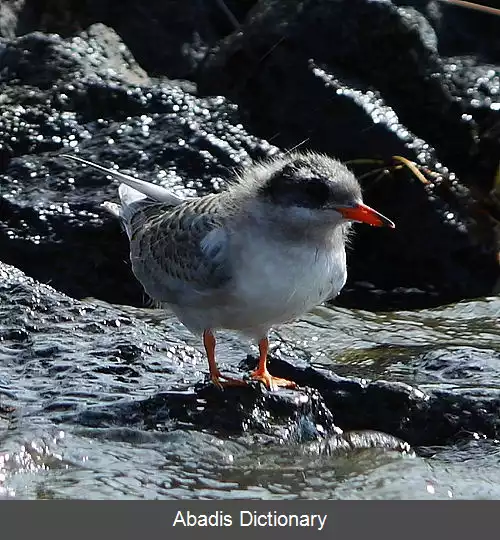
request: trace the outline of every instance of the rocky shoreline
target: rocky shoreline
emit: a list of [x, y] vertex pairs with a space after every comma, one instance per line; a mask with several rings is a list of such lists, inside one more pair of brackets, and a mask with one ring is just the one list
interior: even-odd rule
[[[144, 322], [145, 294], [130, 270], [127, 241], [117, 222], [99, 206], [106, 200], [116, 200], [116, 183], [100, 174], [64, 161], [60, 155], [75, 152], [82, 157], [158, 183], [186, 196], [222, 190], [236, 168], [298, 146], [328, 153], [350, 164], [363, 183], [366, 201], [397, 222], [395, 232], [359, 228], [349, 251], [349, 282], [335, 303], [343, 307], [386, 312], [425, 308], [497, 294], [500, 289], [499, 253], [500, 59], [500, 20], [432, 1], [393, 2], [304, 0], [292, 3], [270, 0], [226, 3], [230, 14], [215, 3], [153, 2], [144, 11], [127, 2], [127, 18], [116, 0], [68, 8], [63, 2], [4, 2], [0, 8], [0, 357], [4, 363], [0, 380], [0, 426], [7, 431], [27, 409], [32, 420], [43, 417], [55, 426], [157, 430], [186, 429], [224, 436], [251, 436], [271, 444], [295, 444], [322, 455], [373, 447], [423, 455], [432, 447], [451, 445], [474, 436], [495, 439], [499, 437], [498, 400], [493, 388], [469, 389], [466, 382], [476, 366], [474, 352], [462, 368], [455, 366], [457, 384], [423, 391], [410, 382], [335, 374], [283, 339], [270, 361], [272, 374], [295, 379], [301, 388], [296, 392], [269, 393], [257, 386], [222, 392], [205, 383], [206, 367], [185, 330], [166, 313], [160, 325]], [[245, 374], [256, 360], [237, 345], [230, 368]], [[382, 353], [388, 363], [393, 361], [390, 345]], [[401, 156], [415, 164], [411, 168], [393, 156]], [[491, 336], [491, 359], [499, 353]], [[137, 306], [137, 317], [123, 306]]]

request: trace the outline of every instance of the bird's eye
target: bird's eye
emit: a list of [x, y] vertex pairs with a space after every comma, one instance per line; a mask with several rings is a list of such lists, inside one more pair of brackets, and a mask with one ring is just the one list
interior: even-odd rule
[[304, 181], [304, 197], [303, 206], [307, 206], [313, 208], [321, 208], [328, 202], [330, 195], [330, 190], [327, 184], [322, 179], [311, 179]]
[[268, 182], [262, 187], [261, 194], [269, 198], [276, 204], [283, 206], [296, 206], [308, 208], [321, 208], [326, 204], [330, 197], [330, 190], [327, 181], [321, 178], [308, 176], [308, 171], [301, 170], [296, 168], [296, 163], [295, 166], [287, 166], [270, 178]]

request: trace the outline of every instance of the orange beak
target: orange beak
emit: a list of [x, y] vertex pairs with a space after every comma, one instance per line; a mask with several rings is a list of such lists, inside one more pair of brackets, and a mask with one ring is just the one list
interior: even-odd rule
[[382, 227], [383, 226], [395, 228], [395, 224], [389, 219], [370, 207], [362, 203], [359, 203], [353, 206], [337, 206], [335, 208], [345, 219], [365, 223], [374, 226]]

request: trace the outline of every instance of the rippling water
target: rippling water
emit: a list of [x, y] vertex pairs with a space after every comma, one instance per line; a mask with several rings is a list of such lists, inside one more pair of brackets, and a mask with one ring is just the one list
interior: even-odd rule
[[[500, 498], [499, 442], [474, 435], [454, 446], [427, 449], [414, 455], [370, 449], [344, 455], [315, 455], [313, 446], [305, 444], [276, 444], [259, 435], [217, 435], [185, 425], [140, 426], [115, 423], [104, 427], [85, 425], [62, 413], [127, 400], [143, 399], [161, 390], [165, 378], [182, 386], [191, 384], [182, 367], [189, 364], [198, 376], [206, 367], [195, 340], [170, 317], [153, 311], [118, 307], [90, 301], [79, 308], [87, 311], [85, 323], [79, 321], [75, 308], [61, 301], [57, 318], [44, 308], [39, 313], [19, 312], [29, 331], [19, 328], [19, 336], [0, 325], [3, 337], [0, 343], [0, 496], [24, 498], [256, 498], [260, 499], [285, 498]], [[344, 375], [403, 381], [423, 388], [474, 389], [481, 392], [500, 390], [500, 349], [499, 328], [500, 298], [488, 298], [438, 309], [386, 314], [322, 307], [302, 319], [277, 331], [281, 338], [312, 355], [312, 362]], [[246, 346], [232, 335], [221, 340], [220, 363], [227, 369], [246, 354]], [[130, 316], [139, 319], [133, 330], [127, 329]], [[116, 357], [102, 353], [112, 345], [116, 350]], [[165, 343], [160, 348], [151, 341], [151, 335]], [[16, 312], [16, 306], [3, 306], [3, 311]], [[104, 333], [103, 326], [114, 326], [113, 332]], [[192, 346], [179, 348], [179, 338]]]

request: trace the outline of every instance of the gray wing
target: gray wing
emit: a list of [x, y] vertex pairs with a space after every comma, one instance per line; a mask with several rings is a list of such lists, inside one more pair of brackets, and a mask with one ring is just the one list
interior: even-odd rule
[[131, 237], [130, 236], [131, 258], [134, 273], [150, 296], [161, 302], [186, 305], [203, 301], [203, 297], [208, 297], [223, 289], [232, 277], [227, 259], [228, 237], [219, 213], [220, 205], [218, 195], [210, 195], [197, 199], [189, 200], [175, 206], [146, 200], [134, 202], [134, 212], [130, 219]]

